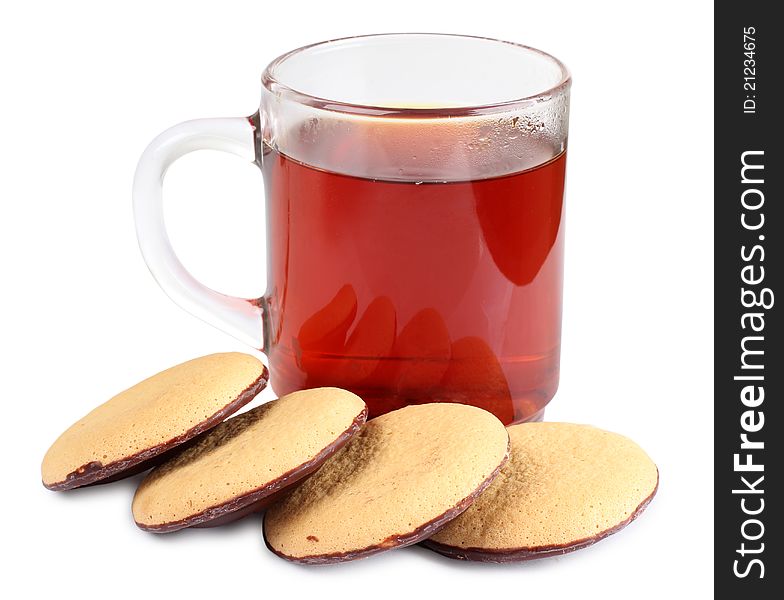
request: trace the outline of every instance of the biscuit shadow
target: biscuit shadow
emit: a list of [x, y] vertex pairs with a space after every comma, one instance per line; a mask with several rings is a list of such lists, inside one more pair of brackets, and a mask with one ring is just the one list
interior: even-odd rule
[[82, 502], [86, 499], [107, 496], [111, 494], [126, 493], [129, 497], [129, 503], [141, 482], [147, 474], [149, 469], [134, 475], [121, 479], [108, 482], [99, 482], [89, 485], [69, 490], [58, 492], [47, 491], [56, 497], [57, 501], [74, 502]]
[[209, 536], [224, 537], [247, 535], [252, 530], [254, 535], [261, 537], [261, 513], [253, 513], [231, 522], [212, 527], [189, 527], [166, 533], [156, 533], [144, 531], [137, 527], [137, 530], [157, 543], [176, 543], [185, 540], [207, 539]]
[[191, 527], [165, 534], [146, 532], [136, 526], [131, 511], [131, 504], [136, 490], [143, 479], [147, 476], [149, 470], [135, 475], [108, 483], [91, 485], [62, 492], [52, 492], [44, 489], [56, 501], [83, 503], [94, 499], [102, 501], [110, 496], [115, 497], [126, 503], [128, 525], [149, 539], [162, 543], [175, 543], [184, 539], [195, 539], [200, 536], [230, 536], [243, 535], [245, 531], [251, 529], [260, 536], [261, 526], [261, 512], [253, 513], [235, 521], [215, 527]]
[[453, 559], [440, 554], [421, 545], [417, 544], [404, 549], [406, 551], [416, 553], [419, 559], [449, 570], [459, 570], [474, 569], [480, 571], [504, 571], [525, 569], [529, 570], [544, 571], [548, 569], [555, 568], [563, 561], [572, 559], [572, 554], [525, 561], [505, 563], [498, 563]]
[[260, 543], [261, 549], [266, 553], [270, 553], [275, 561], [279, 563], [282, 568], [288, 568], [295, 572], [301, 570], [328, 576], [333, 572], [337, 576], [344, 576], [349, 571], [356, 575], [358, 570], [365, 569], [377, 570], [380, 564], [398, 553], [408, 552], [414, 554], [416, 559], [432, 565], [436, 568], [443, 568], [445, 572], [473, 570], [489, 572], [495, 572], [526, 569], [544, 572], [549, 569], [558, 569], [561, 561], [573, 559], [571, 554], [543, 559], [500, 564], [496, 563], [457, 560], [448, 558], [417, 544], [380, 553], [356, 560], [316, 565], [299, 563], [286, 560], [269, 550], [262, 539]]

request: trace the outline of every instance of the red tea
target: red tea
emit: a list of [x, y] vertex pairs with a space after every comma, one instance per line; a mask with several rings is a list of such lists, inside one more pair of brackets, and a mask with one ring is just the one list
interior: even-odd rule
[[364, 179], [311, 168], [266, 147], [262, 163], [267, 190], [269, 286], [266, 299], [269, 315], [268, 344], [274, 389], [279, 394], [316, 386], [336, 386], [354, 391], [368, 403], [371, 417], [410, 404], [440, 401], [470, 403], [490, 410], [505, 422], [539, 419], [558, 386], [564, 233], [562, 217], [565, 153], [535, 168], [506, 176], [472, 181], [406, 182]]

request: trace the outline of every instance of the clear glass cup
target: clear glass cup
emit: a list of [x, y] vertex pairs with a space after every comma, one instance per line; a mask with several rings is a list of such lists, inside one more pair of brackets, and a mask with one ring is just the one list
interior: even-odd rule
[[[250, 118], [206, 119], [186, 122], [169, 129], [152, 142], [140, 160], [134, 183], [134, 204], [140, 247], [149, 267], [163, 289], [185, 309], [267, 354], [273, 387], [279, 395], [303, 388], [330, 385], [353, 390], [367, 401], [372, 416], [409, 404], [439, 401], [468, 403], [491, 410], [506, 423], [540, 419], [557, 388], [559, 375], [564, 236], [563, 199], [570, 77], [564, 65], [552, 56], [526, 46], [479, 37], [433, 34], [384, 34], [329, 41], [294, 50], [273, 61], [263, 73], [261, 108]], [[171, 247], [163, 224], [161, 186], [167, 166], [185, 153], [203, 148], [225, 150], [255, 161], [263, 171], [266, 191], [268, 286], [262, 299], [226, 297], [196, 281], [183, 267]]]

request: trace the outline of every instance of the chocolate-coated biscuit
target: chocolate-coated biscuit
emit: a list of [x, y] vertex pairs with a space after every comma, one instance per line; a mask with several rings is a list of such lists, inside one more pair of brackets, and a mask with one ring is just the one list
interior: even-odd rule
[[654, 495], [658, 485], [658, 470], [646, 453], [634, 442], [623, 436], [588, 426], [563, 423], [525, 423], [508, 427], [511, 443], [511, 457], [499, 476], [476, 502], [460, 516], [422, 544], [451, 558], [491, 562], [513, 562], [563, 554], [589, 546], [626, 526], [644, 510]]
[[508, 458], [508, 435], [500, 421], [490, 413], [476, 407], [446, 403], [407, 406], [369, 421], [359, 433], [315, 474], [289, 495], [268, 509], [264, 519], [264, 536], [268, 547], [279, 556], [296, 562], [316, 564], [348, 561], [420, 541], [465, 510], [490, 483]]
[[209, 355], [183, 363], [153, 376], [118, 394], [86, 415], [65, 431], [48, 450], [42, 462], [42, 481], [47, 488], [60, 491], [126, 476], [153, 466], [166, 453], [216, 425], [248, 403], [265, 387], [268, 377], [267, 368], [253, 356], [236, 352]]
[[165, 533], [192, 526], [209, 526], [222, 524], [260, 509], [290, 487], [320, 467], [323, 462], [340, 449], [366, 420], [367, 407], [359, 397], [347, 391], [335, 388], [316, 388], [292, 393], [231, 418], [219, 425], [183, 452], [153, 470], [141, 483], [134, 497], [132, 509], [135, 521], [140, 528], [154, 532]]

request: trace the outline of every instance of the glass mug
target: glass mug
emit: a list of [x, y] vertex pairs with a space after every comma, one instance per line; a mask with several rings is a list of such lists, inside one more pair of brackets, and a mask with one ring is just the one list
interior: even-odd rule
[[[478, 37], [432, 34], [383, 34], [328, 41], [289, 52], [272, 62], [263, 73], [261, 109], [249, 118], [213, 118], [185, 122], [160, 134], [142, 154], [133, 185], [134, 208], [140, 248], [152, 274], [173, 300], [188, 311], [268, 355], [273, 389], [280, 395], [303, 388], [333, 385], [351, 390], [366, 400], [372, 417], [409, 404], [443, 401], [473, 404], [494, 412], [504, 423], [539, 420], [557, 388], [559, 376], [564, 237], [563, 198], [570, 78], [564, 64], [546, 53], [516, 44]], [[263, 171], [266, 192], [268, 284], [264, 297], [257, 299], [232, 298], [207, 288], [188, 273], [173, 252], [164, 227], [161, 189], [166, 168], [181, 155], [200, 149], [225, 150], [255, 162]]]

